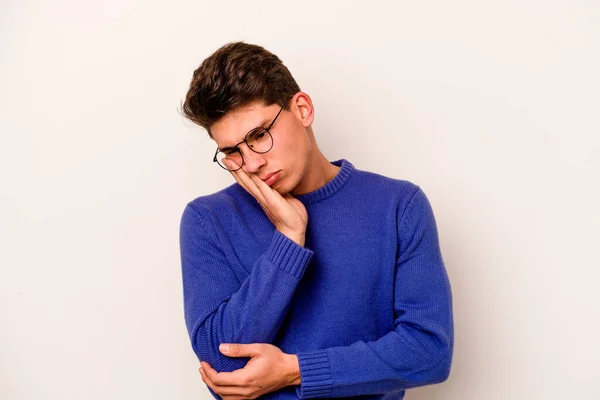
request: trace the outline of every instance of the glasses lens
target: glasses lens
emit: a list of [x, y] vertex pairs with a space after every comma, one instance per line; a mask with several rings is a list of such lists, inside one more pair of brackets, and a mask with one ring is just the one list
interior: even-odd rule
[[[241, 153], [236, 149], [231, 150], [226, 153], [219, 151], [216, 156], [217, 161], [221, 167], [230, 170], [235, 170], [239, 169], [242, 164], [242, 158]], [[231, 168], [227, 167], [223, 161], [226, 157], [226, 159], [232, 161], [239, 167], [233, 167]]]
[[269, 151], [272, 147], [273, 142], [271, 134], [265, 129], [257, 129], [247, 134], [246, 138], [246, 142], [249, 148], [254, 151], [258, 153], [265, 153]]

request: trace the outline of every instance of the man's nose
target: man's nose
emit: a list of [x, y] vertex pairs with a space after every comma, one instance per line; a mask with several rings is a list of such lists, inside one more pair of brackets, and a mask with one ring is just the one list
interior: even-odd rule
[[244, 165], [243, 165], [245, 172], [255, 174], [257, 174], [260, 169], [265, 163], [265, 159], [264, 155], [256, 152], [252, 150], [246, 145], [243, 151]]

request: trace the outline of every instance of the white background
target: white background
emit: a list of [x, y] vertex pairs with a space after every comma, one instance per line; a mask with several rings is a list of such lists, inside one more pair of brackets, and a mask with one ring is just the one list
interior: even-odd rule
[[178, 238], [179, 220], [186, 202], [235, 182], [211, 161], [215, 145], [204, 131], [177, 113], [196, 66], [219, 46], [236, 39], [263, 45], [281, 58], [316, 106], [315, 134], [322, 151], [331, 160], [346, 158], [359, 168], [420, 184], [433, 205], [454, 297], [455, 345], [452, 373], [445, 383], [407, 391], [407, 400], [599, 399], [600, 368], [600, 256], [600, 187], [600, 7], [596, 1], [308, 1], [293, 2], [271, 1], [3, 1], [0, 6], [0, 398], [10, 400], [209, 399], [184, 327]]

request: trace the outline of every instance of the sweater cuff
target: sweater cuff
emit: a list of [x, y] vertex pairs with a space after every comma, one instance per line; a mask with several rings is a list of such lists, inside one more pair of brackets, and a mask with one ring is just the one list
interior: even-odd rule
[[331, 396], [332, 389], [333, 385], [331, 377], [331, 372], [329, 356], [326, 350], [317, 350], [319, 351], [306, 352], [297, 354], [299, 365], [301, 378], [301, 382], [300, 386], [296, 387], [296, 393], [302, 399], [323, 397], [327, 397]]
[[299, 279], [301, 278], [308, 264], [314, 253], [313, 251], [301, 246], [277, 230], [275, 230], [271, 241], [266, 253], [266, 259], [282, 270]]

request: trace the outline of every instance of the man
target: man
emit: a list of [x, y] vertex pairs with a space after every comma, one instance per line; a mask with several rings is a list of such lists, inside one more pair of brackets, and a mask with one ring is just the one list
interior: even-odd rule
[[182, 108], [185, 116], [207, 130], [218, 147], [213, 159], [216, 169], [230, 173], [237, 182], [213, 194], [201, 196], [189, 202], [182, 213], [180, 238], [185, 318], [193, 349], [201, 362], [200, 375], [216, 399], [296, 399], [361, 396], [365, 399], [403, 399], [406, 389], [445, 381], [449, 376], [453, 350], [453, 326], [451, 289], [440, 250], [435, 219], [430, 203], [419, 185], [357, 169], [346, 159], [329, 162], [318, 148], [311, 125], [314, 119], [314, 108], [310, 96], [302, 91], [280, 59], [260, 46], [237, 42], [222, 46], [196, 69]]

